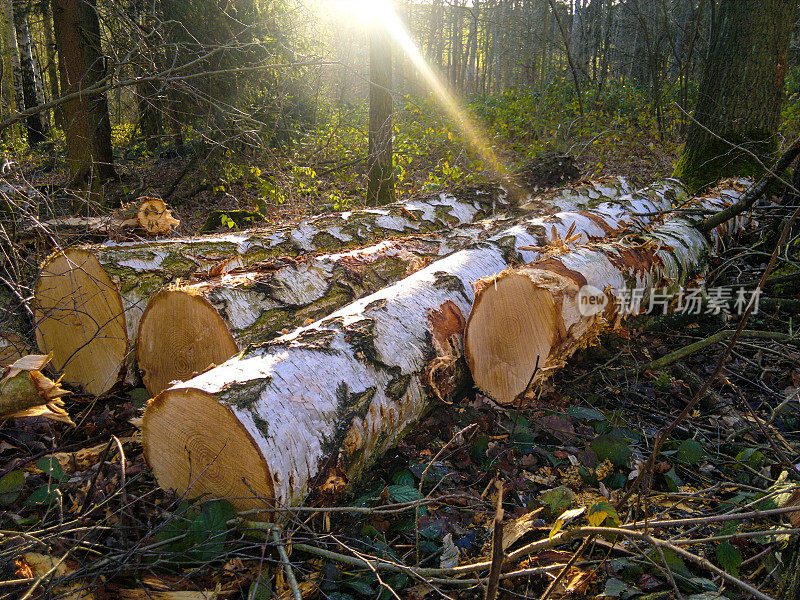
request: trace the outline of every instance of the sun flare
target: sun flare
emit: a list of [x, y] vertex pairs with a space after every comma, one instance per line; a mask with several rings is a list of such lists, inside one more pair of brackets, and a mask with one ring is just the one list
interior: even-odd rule
[[499, 176], [509, 177], [508, 170], [498, 157], [481, 128], [470, 116], [430, 66], [407, 30], [402, 20], [394, 9], [392, 0], [324, 0], [328, 14], [337, 19], [353, 22], [366, 29], [373, 28], [381, 28], [389, 35], [417, 69], [425, 83], [439, 103], [454, 121], [472, 147], [479, 153], [486, 164]]
[[350, 21], [353, 20], [361, 26], [386, 26], [389, 21], [390, 15], [395, 13], [390, 0], [327, 0], [324, 4], [328, 13], [335, 17]]

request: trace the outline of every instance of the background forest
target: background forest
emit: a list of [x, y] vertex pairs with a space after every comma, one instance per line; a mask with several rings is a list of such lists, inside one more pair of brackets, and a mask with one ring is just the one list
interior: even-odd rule
[[[161, 195], [177, 207], [190, 231], [200, 227], [209, 209], [244, 209], [267, 217], [279, 206], [288, 214], [342, 208], [363, 202], [368, 129], [369, 31], [375, 27], [364, 5], [352, 1], [86, 2], [97, 13], [98, 39], [74, 42], [88, 47], [89, 80], [60, 91], [51, 2], [4, 2], [2, 135], [8, 153], [39, 183], [69, 183], [86, 165], [68, 158], [72, 178], [64, 174], [62, 158], [71, 138], [80, 136], [63, 129], [62, 109], [75, 111], [53, 100], [81, 85], [106, 91], [109, 125], [93, 128], [102, 156], [94, 156], [94, 177], [123, 177], [121, 189], [107, 190], [111, 205], [146, 193]], [[397, 2], [396, 9], [419, 56], [402, 48], [396, 31], [381, 31], [391, 41], [393, 64], [394, 162], [400, 196], [491, 178], [487, 145], [509, 172], [551, 150], [574, 154], [584, 176], [631, 175], [638, 184], [669, 175], [685, 134], [718, 16], [717, 1], [495, 0]], [[798, 126], [796, 46], [793, 43], [781, 132], [788, 136]], [[419, 67], [421, 58], [464, 110], [448, 105]], [[485, 130], [477, 149], [459, 124], [472, 120]]]

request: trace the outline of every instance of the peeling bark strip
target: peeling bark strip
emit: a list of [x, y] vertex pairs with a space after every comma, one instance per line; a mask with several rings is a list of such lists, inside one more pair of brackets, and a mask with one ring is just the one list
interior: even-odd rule
[[[438, 237], [413, 237], [402, 240], [391, 240], [366, 248], [343, 253], [296, 259], [285, 258], [260, 266], [258, 271], [228, 274], [196, 283], [171, 285], [154, 296], [149, 302], [141, 320], [137, 339], [136, 360], [146, 388], [153, 397], [177, 380], [186, 380], [205, 370], [212, 364], [221, 364], [249, 344], [269, 340], [283, 330], [289, 330], [324, 317], [337, 309], [410, 275], [430, 262], [499, 232], [506, 236], [511, 225], [536, 236], [537, 243], [543, 246], [572, 235], [587, 241], [618, 233], [636, 220], [648, 222], [653, 214], [670, 209], [673, 202], [685, 201], [685, 193], [677, 181], [672, 180], [617, 199], [594, 203], [591, 211], [557, 213], [551, 216], [516, 219], [494, 219], [458, 228]], [[568, 197], [551, 195], [550, 201], [568, 207], [584, 203], [571, 193]]]
[[43, 416], [74, 425], [63, 407], [62, 397], [70, 393], [62, 389], [59, 384], [44, 376], [40, 371], [49, 361], [49, 356], [29, 355], [21, 358], [9, 366], [3, 367], [0, 379], [0, 418]]
[[[281, 257], [347, 249], [364, 245], [374, 240], [416, 234], [466, 225], [493, 215], [496, 204], [502, 209], [513, 209], [488, 193], [475, 193], [471, 200], [460, 200], [448, 195], [394, 204], [387, 207], [318, 216], [303, 222], [298, 227], [153, 242], [106, 244], [69, 248], [46, 259], [34, 288], [37, 341], [42, 352], [53, 352], [53, 367], [63, 373], [65, 382], [83, 387], [88, 393], [99, 395], [108, 391], [127, 372], [129, 382], [134, 382], [134, 342], [141, 316], [149, 299], [165, 285], [178, 279], [203, 278], [222, 274], [235, 268], [248, 267]], [[553, 206], [587, 207], [589, 203], [616, 198], [630, 190], [623, 179], [613, 178], [563, 189], [552, 196]]]
[[397, 283], [353, 303], [312, 324], [260, 346], [254, 346], [206, 373], [161, 392], [147, 407], [142, 428], [145, 454], [160, 485], [191, 497], [203, 494], [230, 499], [239, 510], [297, 505], [318, 482], [335, 473], [351, 483], [420, 418], [435, 397], [448, 401], [468, 379], [461, 355], [461, 328], [473, 299], [474, 282], [507, 269], [512, 261], [538, 256], [538, 252], [518, 248], [541, 244], [542, 232], [517, 225], [514, 236], [505, 232], [437, 261]]
[[[645, 235], [610, 243], [593, 244], [568, 250], [554, 249], [535, 262], [479, 280], [476, 284], [475, 299], [466, 329], [465, 356], [476, 385], [489, 396], [503, 404], [513, 403], [533, 385], [542, 381], [562, 367], [571, 355], [593, 343], [602, 330], [619, 326], [622, 317], [616, 310], [620, 290], [645, 289], [641, 310], [647, 309], [649, 296], [653, 291], [665, 289], [672, 292], [701, 271], [712, 249], [722, 243], [726, 235], [742, 229], [745, 220], [729, 221], [713, 231], [709, 240], [688, 220], [674, 216]], [[692, 207], [718, 211], [736, 202], [745, 192], [746, 186], [742, 182], [731, 181], [692, 202]]]

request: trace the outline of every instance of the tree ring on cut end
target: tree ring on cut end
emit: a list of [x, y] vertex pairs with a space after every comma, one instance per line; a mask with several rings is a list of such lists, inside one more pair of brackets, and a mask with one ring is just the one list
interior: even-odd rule
[[552, 294], [536, 286], [527, 276], [512, 272], [502, 275], [483, 287], [478, 293], [467, 325], [465, 343], [465, 355], [476, 385], [499, 403], [508, 404], [527, 388], [535, 371], [538, 357], [539, 370], [544, 367], [553, 345], [556, 328], [556, 312]]
[[231, 408], [222, 404], [212, 394], [193, 388], [179, 388], [166, 391], [151, 401], [145, 412], [142, 429], [144, 454], [161, 488], [173, 490], [189, 499], [207, 495], [215, 499], [226, 499], [239, 511], [262, 510], [254, 518], [269, 519], [274, 505], [275, 494], [272, 476], [264, 457], [249, 433], [236, 417]]
[[202, 296], [189, 293], [180, 289], [164, 289], [150, 300], [140, 322], [137, 343], [137, 364], [142, 373], [143, 383], [152, 397], [167, 388], [173, 380], [185, 381], [207, 369], [212, 364], [222, 364], [238, 352], [238, 347], [226, 323], [211, 303]]
[[108, 391], [122, 375], [128, 344], [122, 299], [116, 286], [95, 257], [85, 250], [74, 248], [53, 254], [45, 263], [34, 287], [35, 301], [34, 313], [37, 344], [43, 353], [53, 353], [52, 367], [63, 374], [63, 381], [80, 386], [89, 394], [100, 395]]

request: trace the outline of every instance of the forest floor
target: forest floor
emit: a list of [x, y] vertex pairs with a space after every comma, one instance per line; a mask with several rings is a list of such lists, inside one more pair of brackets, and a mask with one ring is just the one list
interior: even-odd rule
[[[780, 338], [740, 340], [700, 406], [674, 431], [657, 460], [654, 479], [614, 510], [652, 448], [657, 432], [674, 419], [714, 372], [727, 337], [692, 352], [672, 353], [738, 325], [736, 315], [640, 317], [574, 358], [528, 408], [501, 408], [474, 390], [452, 405], [438, 405], [414, 431], [378, 462], [353, 495], [341, 499], [339, 510], [293, 511], [279, 534], [236, 518], [226, 501], [187, 502], [158, 489], [144, 461], [137, 425], [148, 394], [141, 388], [121, 388], [101, 399], [75, 393], [67, 402], [75, 427], [38, 419], [11, 419], [0, 425], [0, 598], [293, 598], [293, 590], [278, 550], [291, 548], [291, 569], [303, 598], [483, 598], [488, 568], [455, 574], [450, 567], [488, 560], [499, 495], [504, 514], [504, 549], [509, 556], [498, 597], [689, 599], [748, 598], [743, 582], [759, 587], [767, 597], [786, 598], [783, 577], [797, 577], [797, 517], [800, 444], [800, 340], [795, 333], [800, 295], [795, 273], [800, 245], [793, 240], [765, 294], [768, 298], [746, 329], [783, 334]], [[269, 221], [291, 221], [313, 212], [358, 207], [359, 169], [338, 169], [325, 178], [319, 165], [270, 166], [266, 160], [243, 167], [222, 156], [195, 163], [171, 195], [166, 193], [193, 158], [146, 158], [122, 163], [119, 196], [165, 195], [182, 223], [179, 234], [194, 234], [212, 210], [257, 209]], [[571, 137], [559, 133], [552, 143], [498, 134], [498, 152], [516, 171], [545, 151], [572, 152], [582, 176], [625, 175], [639, 186], [669, 175], [679, 146], [665, 141], [651, 125], [631, 128], [628, 120], [611, 127], [588, 126]], [[421, 140], [430, 153], [414, 155], [401, 185], [404, 194], [428, 193], [474, 181], [468, 167], [477, 160], [436, 132], [437, 145]], [[714, 261], [707, 285], [752, 286], [761, 275], [775, 241], [773, 218], [763, 209], [758, 227]], [[644, 519], [655, 522], [644, 537], [576, 537], [589, 526], [611, 527]], [[30, 172], [33, 184], [63, 185], [64, 173]], [[560, 544], [559, 531], [577, 531], [574, 541]], [[650, 362], [668, 355], [675, 360], [657, 369]], [[338, 149], [333, 165], [347, 162], [347, 152]], [[538, 539], [537, 553], [518, 550]], [[483, 115], [493, 132], [504, 128]], [[300, 182], [307, 194], [289, 194]], [[545, 592], [566, 565], [565, 576]]]

